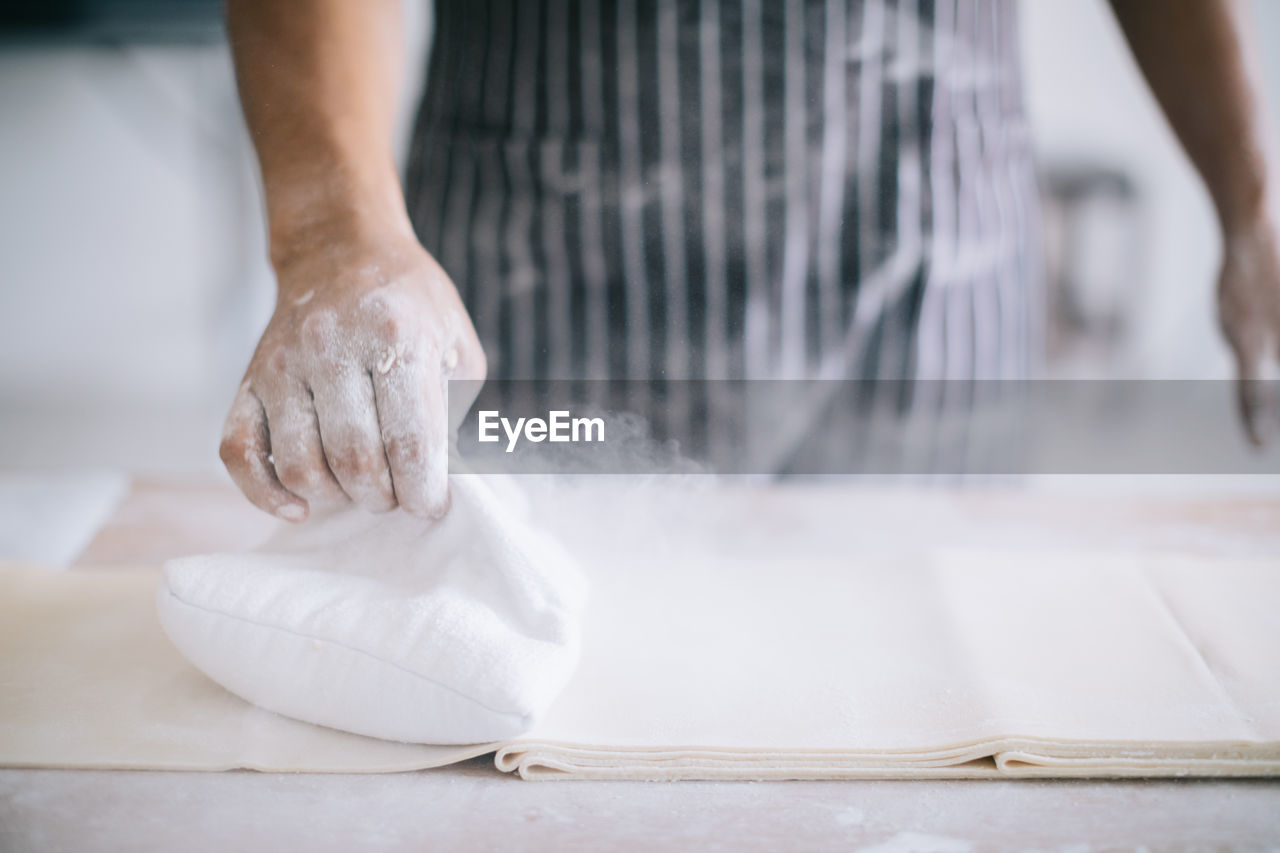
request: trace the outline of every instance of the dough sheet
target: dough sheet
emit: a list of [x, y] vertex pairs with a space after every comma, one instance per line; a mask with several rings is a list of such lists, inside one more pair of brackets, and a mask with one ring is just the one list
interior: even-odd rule
[[[1067, 777], [1275, 775], [1280, 768], [1280, 563], [1130, 555], [945, 552], [895, 560], [806, 559], [785, 564], [742, 556], [725, 564], [668, 561], [650, 566], [646, 575], [596, 581], [584, 639], [585, 654], [577, 677], [532, 735], [498, 749], [497, 765], [528, 778], [714, 779]], [[679, 597], [662, 592], [676, 586], [688, 593]]]

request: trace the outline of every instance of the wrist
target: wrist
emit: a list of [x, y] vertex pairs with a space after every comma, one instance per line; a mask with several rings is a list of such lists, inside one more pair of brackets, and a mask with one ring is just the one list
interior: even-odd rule
[[268, 183], [266, 190], [270, 256], [273, 266], [282, 267], [301, 254], [337, 244], [347, 244], [395, 235], [413, 236], [398, 179], [390, 163], [381, 169], [361, 169], [346, 165], [315, 164], [295, 170], [287, 179]]
[[380, 281], [415, 262], [424, 253], [403, 210], [390, 212], [381, 207], [343, 204], [313, 211], [313, 215], [286, 230], [272, 229], [270, 253], [279, 299], [294, 299], [309, 291], [319, 294], [334, 290], [342, 291]]
[[1267, 222], [1272, 213], [1271, 207], [1275, 197], [1265, 158], [1256, 154], [1240, 156], [1233, 174], [1215, 182], [1213, 196], [1220, 224], [1225, 237], [1229, 239], [1234, 235], [1252, 233]]
[[1230, 208], [1219, 210], [1219, 218], [1225, 244], [1251, 243], [1259, 236], [1270, 232], [1275, 226], [1274, 196], [1260, 186], [1257, 191]]
[[362, 246], [372, 247], [401, 239], [416, 240], [406, 214], [402, 211], [389, 210], [380, 205], [344, 202], [340, 204], [317, 204], [310, 209], [306, 216], [284, 222], [272, 222], [270, 228], [270, 262], [277, 272], [319, 252], [332, 253], [336, 250], [353, 250]]

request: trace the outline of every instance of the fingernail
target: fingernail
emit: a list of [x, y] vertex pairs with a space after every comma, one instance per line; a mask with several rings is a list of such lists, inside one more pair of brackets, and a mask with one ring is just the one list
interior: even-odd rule
[[306, 517], [307, 511], [305, 507], [299, 504], [293, 503], [283, 505], [277, 509], [276, 514], [282, 519], [291, 522], [300, 522]]

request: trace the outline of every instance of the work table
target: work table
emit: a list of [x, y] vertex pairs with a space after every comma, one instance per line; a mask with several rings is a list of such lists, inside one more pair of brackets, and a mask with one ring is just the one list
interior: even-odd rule
[[[375, 776], [277, 774], [0, 770], [0, 848], [5, 850], [276, 849], [430, 848], [595, 849], [628, 845], [670, 848], [807, 848], [825, 844], [849, 849], [961, 851], [1005, 847], [1084, 850], [1138, 847], [1266, 846], [1280, 838], [1280, 781], [1066, 782], [1056, 781], [926, 782], [641, 783], [603, 782], [527, 783], [498, 772], [487, 757], [439, 770]], [[858, 547], [883, 548], [916, 521], [916, 536], [931, 529], [947, 544], [966, 546], [993, 536], [1009, 547], [1066, 537], [1081, 547], [1141, 548], [1233, 556], [1280, 554], [1280, 497], [1273, 486], [1245, 480], [1195, 485], [1151, 480], [1100, 490], [1097, 481], [1056, 482], [1049, 487], [1001, 484], [967, 488], [847, 488], [821, 483], [774, 487], [748, 482], [726, 499], [740, 508], [758, 506], [760, 523], [782, 530], [799, 525], [868, 519]], [[251, 547], [275, 522], [255, 510], [222, 479], [136, 479], [73, 563], [72, 571], [122, 565], [155, 565], [178, 554]]]

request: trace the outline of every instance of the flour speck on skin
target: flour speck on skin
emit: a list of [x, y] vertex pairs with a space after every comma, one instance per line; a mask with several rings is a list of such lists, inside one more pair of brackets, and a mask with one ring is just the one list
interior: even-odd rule
[[296, 306], [301, 306], [307, 304], [313, 297], [315, 293], [314, 289], [310, 289], [292, 302]]
[[384, 375], [388, 373], [398, 360], [404, 356], [407, 346], [403, 343], [399, 343], [392, 347], [388, 347], [376, 366], [377, 372]]

